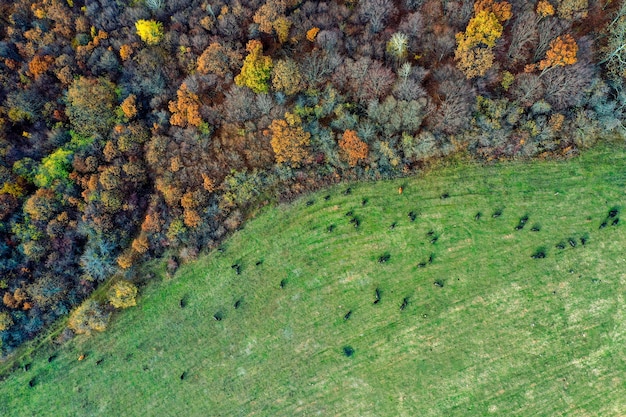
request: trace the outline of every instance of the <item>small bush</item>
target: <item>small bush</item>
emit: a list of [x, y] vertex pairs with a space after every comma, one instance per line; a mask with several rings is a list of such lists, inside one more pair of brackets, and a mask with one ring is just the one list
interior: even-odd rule
[[92, 331], [103, 331], [106, 329], [110, 315], [102, 310], [101, 306], [94, 300], [89, 299], [84, 302], [71, 313], [68, 323], [68, 327], [78, 334], [91, 334]]
[[111, 287], [108, 293], [108, 298], [110, 303], [116, 308], [125, 308], [137, 305], [136, 304], [137, 287], [133, 283], [126, 281], [118, 281]]

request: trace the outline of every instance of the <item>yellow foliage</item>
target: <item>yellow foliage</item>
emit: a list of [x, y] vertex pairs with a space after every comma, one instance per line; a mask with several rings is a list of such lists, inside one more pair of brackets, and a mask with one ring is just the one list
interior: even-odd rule
[[505, 1], [495, 3], [493, 0], [477, 0], [474, 5], [474, 10], [476, 14], [482, 11], [492, 12], [497, 18], [500, 22], [508, 21], [512, 16], [512, 8], [511, 4]]
[[163, 30], [161, 22], [157, 22], [153, 20], [138, 20], [135, 24], [138, 36], [146, 43], [149, 45], [154, 45], [158, 44], [163, 36]]
[[91, 334], [92, 331], [104, 331], [108, 325], [109, 315], [103, 312], [100, 306], [96, 301], [89, 299], [84, 302], [69, 315], [68, 327], [78, 334]]
[[273, 21], [273, 26], [276, 32], [278, 39], [281, 44], [285, 42], [288, 38], [289, 31], [293, 23], [288, 19], [282, 16]]
[[459, 44], [463, 43], [459, 40], [459, 35], [462, 35], [463, 42], [465, 44], [470, 48], [474, 47], [481, 43], [489, 47], [494, 47], [497, 39], [502, 35], [503, 27], [494, 13], [484, 10], [482, 10], [475, 15], [468, 23], [465, 33], [461, 34], [457, 34], [457, 40]]
[[306, 39], [312, 42], [314, 42], [316, 38], [318, 33], [319, 33], [320, 29], [316, 27], [314, 27], [312, 28], [306, 32]]
[[556, 13], [554, 8], [548, 1], [544, 0], [540, 0], [537, 5], [536, 9], [536, 13], [540, 16], [543, 17], [552, 16]]
[[457, 66], [466, 76], [469, 79], [476, 77], [485, 75], [488, 70], [492, 67], [495, 57], [491, 49], [476, 47], [468, 50], [461, 50], [459, 47], [455, 52], [455, 58], [457, 61]]
[[136, 304], [137, 288], [133, 283], [126, 281], [118, 281], [111, 287], [108, 293], [108, 298], [110, 303], [116, 308], [125, 308], [137, 305]]

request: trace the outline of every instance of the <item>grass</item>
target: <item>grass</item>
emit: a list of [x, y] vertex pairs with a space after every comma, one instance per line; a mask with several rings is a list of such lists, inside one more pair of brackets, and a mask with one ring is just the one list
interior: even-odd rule
[[[435, 171], [423, 177], [375, 183], [351, 184], [352, 193], [344, 196], [345, 184], [282, 206], [265, 208], [224, 244], [224, 252], [213, 252], [181, 268], [173, 279], [158, 278], [143, 289], [138, 306], [117, 314], [108, 331], [88, 338], [78, 337], [59, 349], [51, 363], [43, 353], [31, 360], [30, 370], [18, 369], [0, 383], [0, 415], [5, 416], [210, 416], [284, 416], [307, 415], [364, 416], [465, 416], [470, 415], [619, 416], [626, 410], [626, 324], [624, 294], [626, 279], [626, 222], [612, 226], [611, 209], [616, 207], [626, 216], [626, 151], [620, 148], [594, 150], [567, 162], [508, 163], [485, 167], [464, 164]], [[515, 230], [526, 215], [525, 227]], [[358, 228], [350, 218], [359, 218]], [[609, 217], [608, 226], [598, 228]]]

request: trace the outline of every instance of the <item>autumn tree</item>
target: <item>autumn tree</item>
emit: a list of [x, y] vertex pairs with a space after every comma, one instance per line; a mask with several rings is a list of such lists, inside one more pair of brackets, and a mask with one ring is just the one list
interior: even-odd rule
[[272, 72], [272, 84], [275, 90], [283, 92], [288, 95], [292, 95], [298, 93], [303, 88], [303, 83], [301, 74], [295, 61], [288, 58], [284, 59], [278, 60], [274, 66]]
[[197, 68], [199, 73], [204, 74], [213, 73], [219, 76], [225, 76], [230, 70], [232, 68], [239, 65], [242, 58], [239, 53], [221, 45], [219, 42], [212, 42], [203, 52], [197, 60]]
[[94, 331], [103, 332], [106, 328], [111, 314], [104, 312], [100, 305], [95, 300], [89, 299], [84, 302], [69, 315], [68, 327], [78, 334], [90, 334]]
[[472, 78], [485, 75], [494, 63], [494, 55], [492, 50], [497, 40], [502, 36], [503, 30], [502, 23], [511, 18], [511, 5], [506, 2], [501, 2], [495, 3], [491, 0], [482, 0], [474, 3], [475, 14], [468, 23], [465, 32], [461, 32], [456, 35], [457, 45], [455, 52], [455, 58], [457, 62], [457, 67], [464, 72], [467, 78]]
[[188, 89], [186, 83], [183, 83], [177, 92], [177, 101], [169, 101], [169, 109], [172, 113], [170, 120], [171, 125], [185, 127], [188, 125], [199, 127], [203, 122], [200, 113], [200, 109], [201, 103], [199, 97]]
[[162, 23], [152, 20], [139, 20], [135, 23], [136, 31], [139, 36], [146, 44], [150, 45], [154, 45], [158, 44], [163, 36], [163, 27]]
[[103, 78], [92, 78], [82, 77], [75, 80], [69, 88], [67, 94], [67, 99], [68, 105], [66, 109], [67, 115], [74, 130], [78, 133], [84, 136], [90, 136], [96, 133], [105, 136], [114, 123], [115, 115], [114, 111], [115, 103], [115, 86], [109, 81]]
[[136, 305], [137, 288], [132, 282], [121, 280], [114, 283], [110, 289], [108, 293], [108, 298], [111, 305], [116, 308], [121, 309], [130, 307]]
[[128, 119], [133, 119], [137, 114], [136, 97], [134, 94], [130, 94], [121, 104], [120, 107], [124, 115]]
[[350, 166], [355, 166], [358, 162], [367, 158], [369, 153], [369, 148], [367, 144], [361, 140], [353, 130], [347, 130], [343, 133], [342, 138], [339, 142], [339, 146], [346, 154]]
[[295, 5], [297, 1], [291, 0], [267, 0], [256, 12], [253, 17], [253, 21], [259, 25], [259, 30], [264, 33], [271, 34], [275, 32], [280, 43], [284, 43], [288, 38], [289, 30], [293, 23], [285, 16], [285, 14], [287, 7]]
[[263, 47], [261, 42], [257, 40], [250, 40], [246, 47], [248, 54], [245, 59], [240, 74], [236, 76], [234, 80], [236, 85], [241, 86], [246, 86], [257, 93], [266, 93], [269, 89], [269, 82], [273, 65], [271, 58], [262, 54]]
[[310, 133], [304, 131], [301, 124], [301, 119], [296, 115], [289, 113], [285, 113], [285, 119], [273, 120], [270, 126], [271, 134], [271, 146], [274, 151], [277, 163], [290, 163], [296, 167], [300, 166], [309, 156]]
[[[556, 67], [562, 67], [575, 64], [577, 60], [578, 45], [574, 39], [570, 34], [566, 34], [555, 39], [550, 43], [550, 49], [547, 51], [545, 59], [541, 60], [536, 67], [542, 71], [541, 76], [549, 70]], [[526, 66], [526, 71], [530, 72], [534, 69], [533, 65]]]

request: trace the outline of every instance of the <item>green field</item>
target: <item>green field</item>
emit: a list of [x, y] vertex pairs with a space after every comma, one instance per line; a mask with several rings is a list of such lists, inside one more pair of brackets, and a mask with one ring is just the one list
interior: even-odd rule
[[[29, 370], [18, 369], [0, 383], [0, 416], [399, 416], [623, 416], [626, 412], [626, 150], [615, 144], [613, 148], [596, 149], [566, 162], [507, 163], [484, 167], [466, 163], [439, 169], [420, 177], [366, 184], [341, 185], [279, 207], [267, 207], [215, 251], [180, 269], [172, 280], [161, 275], [141, 291], [138, 305], [115, 316], [108, 331], [88, 338], [79, 336], [57, 351], [57, 358], [48, 363], [49, 351], [33, 359]], [[615, 206], [624, 218], [618, 225], [598, 228]], [[357, 229], [350, 223], [349, 210], [361, 221]], [[523, 215], [529, 216], [524, 229], [514, 230]], [[545, 259], [530, 258], [541, 247], [545, 247]], [[374, 304], [378, 288], [381, 302]], [[377, 262], [388, 253], [388, 262]], [[242, 266], [238, 276], [233, 264]]]

